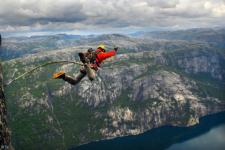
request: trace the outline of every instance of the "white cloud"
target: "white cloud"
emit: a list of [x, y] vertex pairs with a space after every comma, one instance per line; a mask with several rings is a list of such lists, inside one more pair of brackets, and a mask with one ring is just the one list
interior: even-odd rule
[[[211, 12], [214, 17], [221, 17], [225, 17], [225, 2], [223, 1], [217, 3], [213, 3], [209, 1], [206, 1], [204, 4], [205, 9]], [[224, 19], [225, 19], [225, 18], [222, 18]]]
[[224, 26], [225, 12], [225, 0], [147, 0], [0, 0], [0, 32], [20, 31], [39, 30], [75, 30], [112, 29], [117, 29], [133, 27], [140, 28], [164, 27], [169, 28], [177, 27], [181, 28], [202, 27]]

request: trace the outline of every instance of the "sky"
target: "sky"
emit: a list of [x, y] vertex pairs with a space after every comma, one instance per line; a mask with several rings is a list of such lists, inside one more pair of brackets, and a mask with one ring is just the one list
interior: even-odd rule
[[41, 34], [46, 32], [51, 33], [62, 32], [76, 34], [113, 33], [124, 33], [140, 31], [163, 30], [171, 30], [195, 28], [204, 28], [225, 27], [225, 0], [0, 0], [0, 33], [6, 34], [31, 33]]

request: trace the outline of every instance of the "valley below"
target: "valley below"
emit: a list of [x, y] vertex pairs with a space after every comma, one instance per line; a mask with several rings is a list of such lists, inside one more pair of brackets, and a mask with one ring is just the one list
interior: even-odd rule
[[[7, 99], [8, 115], [8, 120], [12, 133], [13, 146], [17, 149], [68, 149], [73, 146], [77, 146], [94, 141], [130, 135], [137, 135], [158, 127], [169, 125], [181, 127], [193, 126], [199, 123], [199, 118], [212, 114], [225, 111], [225, 34], [224, 29], [216, 30], [207, 29], [209, 30], [193, 29], [194, 30], [154, 33], [147, 33], [139, 35], [127, 35], [113, 34], [85, 37], [79, 36], [57, 35], [53, 36], [18, 38], [7, 38], [3, 44], [0, 55], [3, 62], [3, 72], [5, 83], [9, 82], [16, 77], [36, 66], [48, 62], [66, 60], [73, 61], [78, 59], [77, 53], [84, 51], [91, 47], [94, 48], [100, 43], [105, 43], [111, 50], [115, 45], [120, 48], [116, 57], [104, 63], [99, 71], [96, 79], [92, 83], [85, 77], [78, 86], [73, 86], [60, 80], [52, 79], [51, 77], [53, 73], [61, 70], [74, 77], [79, 70], [79, 66], [72, 64], [62, 65], [57, 64], [45, 67], [13, 83], [5, 88], [5, 95]], [[189, 35], [187, 39], [183, 36], [184, 32]]]

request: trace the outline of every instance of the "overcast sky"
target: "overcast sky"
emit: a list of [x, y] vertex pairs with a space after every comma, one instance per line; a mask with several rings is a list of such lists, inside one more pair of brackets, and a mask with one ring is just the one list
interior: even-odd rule
[[0, 0], [0, 32], [4, 32], [8, 33], [10, 32], [51, 31], [73, 31], [74, 33], [103, 32], [129, 32], [141, 30], [170, 29], [179, 29], [207, 27], [221, 27], [225, 26], [225, 0]]

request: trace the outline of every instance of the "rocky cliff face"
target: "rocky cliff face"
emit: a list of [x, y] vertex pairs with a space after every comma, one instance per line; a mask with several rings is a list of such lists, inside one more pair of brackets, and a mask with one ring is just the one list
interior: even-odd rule
[[[14, 143], [19, 150], [25, 147], [32, 149], [37, 149], [43, 145], [46, 145], [45, 149], [62, 149], [96, 140], [121, 136], [138, 134], [150, 129], [164, 125], [189, 126], [196, 124], [201, 116], [225, 110], [224, 80], [225, 78], [225, 55], [224, 51], [215, 50], [207, 45], [194, 43], [194, 47], [183, 47], [183, 44], [172, 50], [170, 48], [166, 49], [146, 50], [129, 50], [125, 53], [118, 55], [116, 61], [106, 62], [98, 73], [97, 79], [92, 83], [86, 78], [77, 86], [72, 86], [60, 80], [53, 80], [49, 78], [54, 71], [64, 70], [69, 74], [74, 76], [80, 67], [72, 65], [54, 66], [44, 68], [37, 72], [7, 87], [6, 92], [7, 98], [11, 100], [9, 103], [9, 108], [10, 124], [13, 130]], [[23, 72], [38, 64], [48, 61], [55, 60], [75, 60], [80, 47], [74, 47], [48, 52], [43, 52], [4, 62], [6, 81], [17, 76]], [[124, 47], [126, 42], [133, 39], [125, 37]], [[121, 45], [123, 36], [119, 37]], [[93, 42], [97, 42], [96, 38]]]
[[185, 71], [186, 73], [190, 74], [194, 74], [203, 73], [207, 74], [213, 78], [216, 79], [220, 80], [224, 80], [225, 74], [225, 73], [223, 66], [221, 65], [225, 63], [225, 60], [222, 53], [205, 49], [199, 51], [195, 51], [193, 48], [193, 50], [185, 51], [187, 52], [183, 51], [176, 53], [171, 53], [166, 56], [170, 58], [168, 63], [174, 66], [174, 67], [178, 67]]
[[0, 33], [0, 47], [2, 44], [2, 38]]
[[2, 66], [0, 62], [0, 149], [3, 150], [7, 149], [9, 150], [13, 150], [13, 148], [11, 144], [11, 136], [10, 134], [11, 132], [8, 127], [7, 120], [7, 111], [6, 102], [4, 94], [3, 83]]

